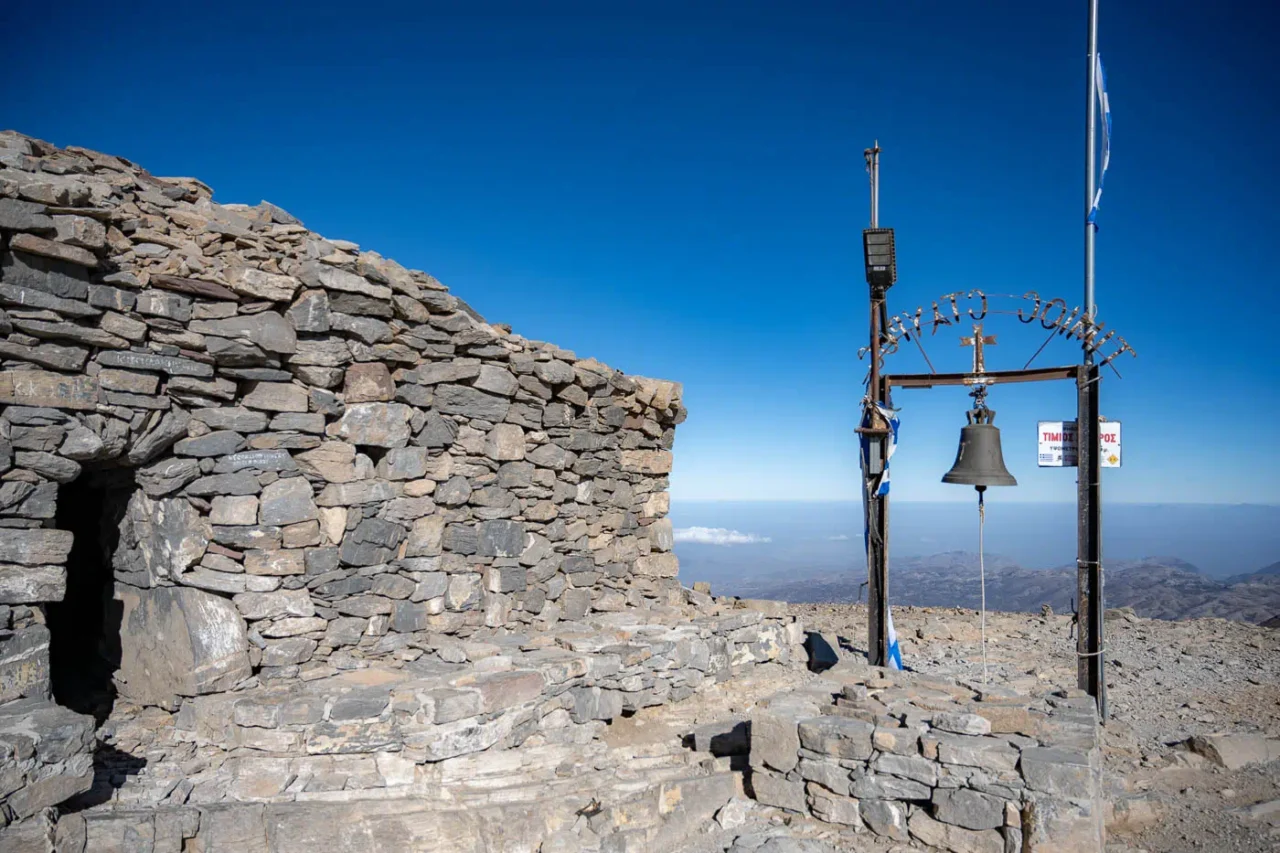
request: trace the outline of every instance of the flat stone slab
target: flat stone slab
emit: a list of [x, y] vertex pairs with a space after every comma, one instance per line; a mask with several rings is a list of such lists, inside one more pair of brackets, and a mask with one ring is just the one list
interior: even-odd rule
[[1228, 770], [1235, 770], [1251, 764], [1280, 760], [1280, 739], [1274, 739], [1252, 733], [1219, 733], [1193, 737], [1188, 743], [1191, 750]]
[[20, 818], [25, 818], [89, 789], [93, 780], [94, 719], [56, 705], [46, 698], [33, 697], [0, 705], [0, 754], [5, 755], [5, 792], [0, 801]]
[[227, 690], [251, 674], [245, 622], [231, 601], [214, 594], [189, 587], [161, 587], [147, 590], [117, 584], [115, 597], [124, 605], [121, 632], [122, 657], [118, 676], [122, 695], [136, 702], [170, 708], [176, 707], [179, 696], [193, 696]]

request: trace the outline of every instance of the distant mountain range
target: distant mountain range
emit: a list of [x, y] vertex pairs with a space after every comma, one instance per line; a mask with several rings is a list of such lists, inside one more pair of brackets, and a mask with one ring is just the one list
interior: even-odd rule
[[[1173, 556], [1137, 559], [1106, 564], [1105, 589], [1107, 607], [1129, 606], [1142, 617], [1169, 619], [1216, 617], [1262, 624], [1280, 618], [1280, 561], [1255, 572], [1213, 581], [1194, 566]], [[963, 550], [890, 561], [890, 602], [904, 605], [978, 608], [981, 596], [977, 555]], [[1037, 612], [1047, 603], [1057, 612], [1070, 612], [1075, 598], [1076, 571], [1074, 566], [1045, 569], [1025, 569], [1009, 559], [992, 555], [985, 558], [986, 598], [988, 610]], [[741, 580], [724, 592], [743, 597], [778, 599], [794, 602], [856, 602], [863, 572], [820, 572], [801, 579], [773, 575]]]
[[1269, 565], [1253, 573], [1236, 575], [1226, 578], [1223, 582], [1228, 584], [1266, 582], [1266, 581], [1280, 577], [1280, 561]]

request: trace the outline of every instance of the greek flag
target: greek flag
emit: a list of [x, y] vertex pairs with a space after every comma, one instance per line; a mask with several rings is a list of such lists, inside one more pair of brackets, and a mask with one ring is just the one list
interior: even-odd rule
[[[861, 426], [865, 428], [870, 427], [872, 422], [872, 412], [876, 410], [890, 427], [891, 433], [888, 438], [886, 454], [882, 470], [871, 490], [872, 495], [888, 495], [890, 490], [889, 469], [889, 462], [896, 448], [899, 426], [900, 422], [895, 411], [879, 403], [869, 402], [864, 405], [864, 412]], [[861, 461], [864, 477], [867, 475], [871, 457], [872, 438], [862, 432], [860, 441], [861, 449]]]
[[1103, 188], [1103, 184], [1109, 164], [1112, 123], [1111, 113], [1105, 83], [1105, 73], [1100, 55], [1098, 55], [1094, 71], [1096, 79], [1098, 104], [1103, 120], [1103, 142], [1101, 156], [1101, 167], [1094, 198], [1088, 216], [1088, 222], [1096, 227], [1096, 219]]
[[889, 646], [888, 661], [890, 669], [903, 670], [903, 665], [899, 644], [890, 609], [886, 608], [888, 627], [888, 644]]

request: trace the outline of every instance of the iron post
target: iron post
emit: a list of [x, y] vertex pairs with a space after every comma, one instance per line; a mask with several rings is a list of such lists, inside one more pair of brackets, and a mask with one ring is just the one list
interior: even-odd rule
[[[1100, 717], [1106, 719], [1104, 640], [1103, 612], [1105, 607], [1101, 545], [1101, 502], [1099, 424], [1101, 375], [1094, 361], [1091, 336], [1085, 336], [1078, 399], [1077, 430], [1078, 459], [1077, 660], [1078, 687], [1095, 699]], [[1096, 166], [1098, 75], [1098, 0], [1088, 0], [1088, 34], [1084, 229], [1084, 308], [1086, 317], [1092, 322], [1096, 316], [1095, 257], [1095, 227], [1088, 217], [1095, 199], [1097, 182]]]
[[[888, 496], [876, 494], [874, 486], [885, 463], [888, 446], [888, 423], [881, 423], [878, 414], [873, 414], [868, 432], [870, 453], [864, 485], [865, 521], [867, 531], [868, 581], [868, 634], [867, 659], [870, 664], [880, 666], [888, 665], [888, 513], [889, 509]], [[870, 369], [867, 392], [873, 401], [886, 405], [889, 401], [888, 385], [882, 382], [880, 373], [882, 317], [886, 312], [884, 293], [872, 286], [869, 299]], [[879, 141], [864, 153], [870, 178], [870, 227], [878, 229], [879, 171]]]

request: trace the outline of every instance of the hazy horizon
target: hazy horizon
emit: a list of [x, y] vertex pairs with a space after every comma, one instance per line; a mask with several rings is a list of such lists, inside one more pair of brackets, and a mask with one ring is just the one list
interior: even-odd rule
[[[674, 501], [670, 509], [684, 581], [708, 580], [719, 585], [778, 574], [802, 577], [845, 570], [864, 571], [862, 503], [855, 501]], [[1280, 560], [1280, 506], [1254, 504], [1114, 503], [1103, 505], [1103, 563], [1168, 556], [1192, 564], [1205, 576], [1215, 579], [1254, 572]], [[988, 496], [985, 552], [992, 558], [1007, 558], [1028, 569], [1051, 569], [1073, 564], [1077, 556], [1074, 504], [1054, 502], [1009, 502]], [[977, 551], [976, 504], [959, 502], [903, 501], [891, 502], [890, 560], [931, 556], [945, 551]]]

